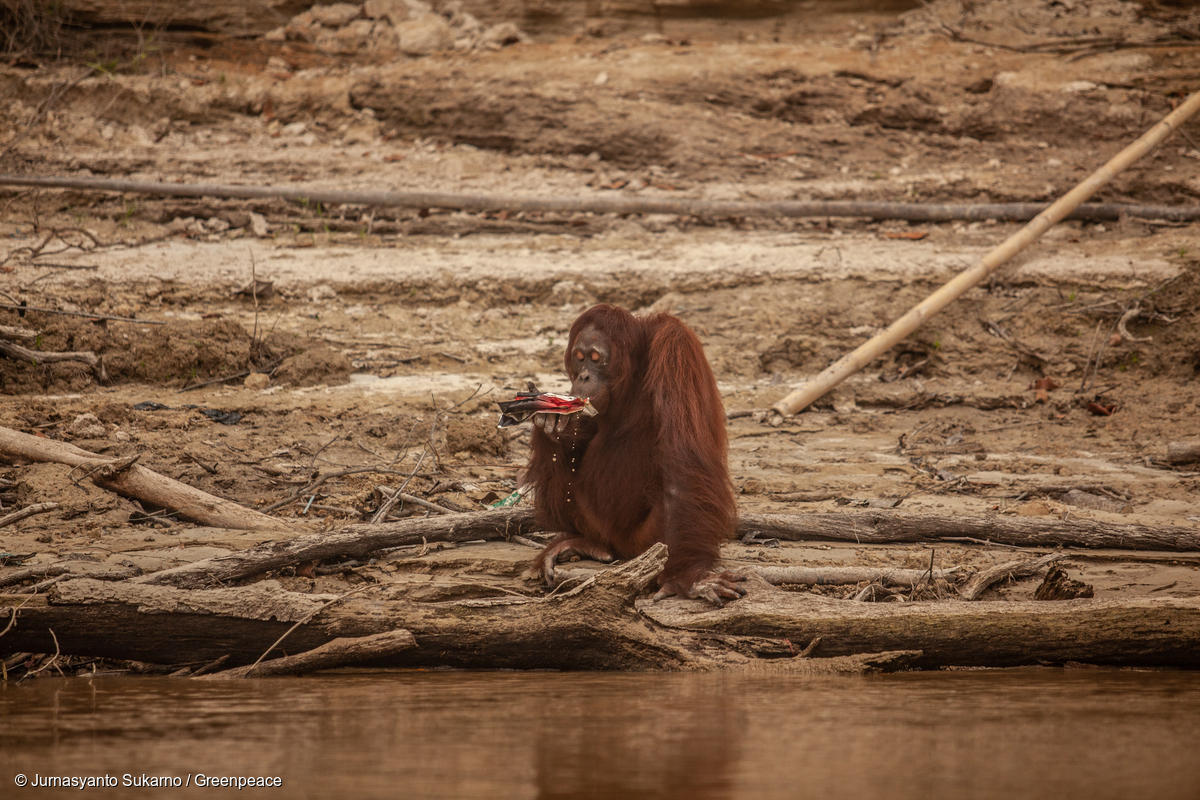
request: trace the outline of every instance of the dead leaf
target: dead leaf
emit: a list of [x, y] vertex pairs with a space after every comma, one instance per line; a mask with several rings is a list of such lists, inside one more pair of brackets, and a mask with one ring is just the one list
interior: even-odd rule
[[1032, 383], [1030, 388], [1035, 390], [1035, 403], [1045, 403], [1049, 401], [1049, 392], [1060, 387], [1059, 383], [1048, 377], [1042, 377]]
[[1086, 406], [1087, 410], [1094, 415], [1103, 416], [1109, 416], [1113, 414], [1116, 409], [1117, 405], [1114, 403], [1107, 406], [1095, 401], [1091, 401]]
[[926, 238], [929, 232], [925, 231], [915, 231], [901, 232], [897, 231], [895, 232], [884, 232], [884, 237], [888, 239], [907, 240], [920, 240]]

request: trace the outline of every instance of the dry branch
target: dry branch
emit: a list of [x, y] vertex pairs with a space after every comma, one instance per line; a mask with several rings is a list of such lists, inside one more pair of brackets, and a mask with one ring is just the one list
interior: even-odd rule
[[36, 339], [38, 335], [37, 331], [18, 327], [4, 325], [0, 325], [0, 338], [7, 339], [17, 339], [25, 341], [32, 341]]
[[[771, 584], [818, 585], [844, 585], [865, 582], [911, 588], [930, 575], [929, 569], [884, 568], [872, 567], [849, 567], [755, 566], [750, 570]], [[949, 581], [961, 568], [953, 568], [934, 571], [934, 578]]]
[[59, 508], [59, 504], [52, 502], [44, 502], [31, 505], [24, 508], [8, 514], [0, 518], [0, 527], [4, 527], [8, 525], [37, 514], [48, 512]]
[[203, 679], [219, 679], [292, 675], [391, 658], [400, 652], [417, 647], [416, 640], [408, 630], [399, 629], [387, 632], [352, 638], [340, 637], [305, 652], [255, 664], [234, 668], [203, 676]]
[[78, 317], [95, 320], [125, 322], [126, 323], [152, 325], [167, 325], [166, 321], [147, 320], [95, 313], [63, 310], [46, 307], [29, 306], [24, 304], [0, 303], [0, 309], [15, 310], [22, 312], [33, 312]]
[[138, 571], [131, 567], [110, 565], [92, 562], [70, 560], [13, 569], [0, 576], [0, 587], [15, 585], [26, 581], [68, 575], [106, 580], [122, 580], [136, 575]]
[[35, 364], [41, 363], [82, 362], [92, 369], [98, 380], [105, 381], [107, 377], [102, 362], [92, 351], [57, 352], [53, 351], [35, 351], [0, 337], [0, 353], [16, 360], [23, 361]]
[[980, 571], [969, 580], [960, 591], [961, 598], [965, 600], [975, 600], [992, 585], [1002, 580], [1034, 576], [1042, 569], [1067, 556], [1062, 553], [1051, 553], [1036, 559], [1013, 561], [996, 565]]
[[33, 436], [5, 427], [0, 427], [0, 457], [33, 462], [54, 462], [93, 471], [92, 480], [103, 488], [178, 512], [185, 517], [210, 526], [240, 529], [279, 529], [285, 526], [280, 521], [227, 500], [212, 495], [136, 464], [109, 459], [67, 443]]
[[[329, 190], [312, 187], [252, 186], [168, 183], [96, 178], [0, 175], [0, 185], [27, 186], [179, 196], [237, 199], [277, 199], [335, 204], [422, 209], [436, 208], [475, 212], [501, 211], [560, 214], [592, 213], [601, 214], [666, 214], [721, 218], [764, 217], [844, 217], [932, 222], [959, 220], [1029, 220], [1045, 208], [1039, 203], [966, 204], [911, 203], [857, 201], [788, 201], [762, 202], [708, 201], [699, 199], [639, 197], [570, 197], [560, 198], [471, 195], [449, 193]], [[1069, 216], [1075, 219], [1110, 220], [1128, 216], [1180, 221], [1200, 220], [1200, 208], [1193, 206], [1155, 206], [1107, 203], [1079, 205]]]
[[332, 533], [315, 533], [280, 541], [269, 541], [248, 549], [141, 576], [136, 582], [191, 588], [223, 584], [305, 561], [364, 556], [375, 551], [411, 545], [420, 545], [430, 540], [460, 542], [487, 539], [499, 539], [531, 531], [533, 527], [531, 511], [500, 510], [449, 514], [426, 518], [416, 518], [379, 524], [354, 524]]

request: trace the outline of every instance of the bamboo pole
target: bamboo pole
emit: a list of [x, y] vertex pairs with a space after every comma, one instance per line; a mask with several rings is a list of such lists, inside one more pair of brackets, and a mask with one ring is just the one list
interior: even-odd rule
[[[913, 222], [941, 222], [957, 220], [1030, 220], [1043, 208], [1039, 203], [946, 204], [863, 201], [709, 201], [693, 198], [605, 196], [577, 197], [514, 197], [510, 195], [477, 195], [453, 193], [343, 190], [290, 186], [169, 183], [130, 180], [81, 177], [0, 175], [0, 186], [20, 186], [227, 199], [272, 199], [395, 208], [437, 208], [472, 212], [499, 211], [569, 214], [668, 214], [717, 218], [759, 217], [784, 218], [856, 218], [903, 220]], [[1103, 203], [1081, 205], [1072, 212], [1074, 219], [1113, 220], [1126, 216], [1186, 222], [1200, 220], [1199, 207]]]
[[1196, 92], [1152, 128], [1075, 187], [1036, 216], [1032, 221], [987, 254], [978, 264], [959, 274], [894, 322], [889, 327], [831, 365], [808, 383], [795, 390], [772, 407], [772, 421], [779, 422], [784, 417], [798, 412], [871, 362], [922, 325], [928, 319], [1025, 248], [1051, 227], [1063, 219], [1114, 177], [1150, 151], [1200, 109], [1200, 92]]

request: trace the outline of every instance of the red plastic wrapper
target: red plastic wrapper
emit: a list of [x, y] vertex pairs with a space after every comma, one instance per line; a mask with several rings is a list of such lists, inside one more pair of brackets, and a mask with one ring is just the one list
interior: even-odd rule
[[497, 402], [502, 413], [498, 427], [506, 427], [519, 424], [529, 419], [536, 413], [546, 413], [567, 415], [581, 412], [589, 416], [595, 416], [597, 411], [586, 398], [550, 393], [518, 393], [513, 400]]

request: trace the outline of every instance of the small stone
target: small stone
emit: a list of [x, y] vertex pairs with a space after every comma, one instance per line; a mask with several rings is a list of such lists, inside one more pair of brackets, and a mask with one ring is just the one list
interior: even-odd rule
[[310, 288], [306, 294], [308, 301], [316, 303], [334, 299], [338, 296], [336, 292], [329, 284], [319, 284]]
[[348, 24], [359, 17], [362, 12], [362, 6], [348, 3], [333, 3], [335, 4], [313, 6], [310, 10], [313, 19], [324, 27], [337, 28]]
[[77, 415], [67, 428], [67, 433], [76, 438], [89, 439], [104, 437], [107, 431], [103, 423], [92, 413]]
[[427, 14], [418, 18], [406, 21], [396, 26], [400, 50], [407, 55], [420, 56], [452, 48], [454, 41], [453, 33], [448, 23], [442, 18], [434, 14]]
[[409, 3], [404, 0], [366, 0], [363, 5], [363, 14], [370, 19], [386, 19], [394, 26], [409, 19], [412, 15]]
[[503, 22], [490, 27], [482, 33], [480, 40], [483, 45], [498, 48], [522, 42], [525, 38], [519, 28], [513, 22]]
[[167, 224], [167, 230], [171, 233], [182, 233], [187, 232], [196, 221], [194, 217], [189, 217], [183, 218], [177, 217]]
[[256, 237], [263, 238], [269, 235], [269, 226], [264, 216], [256, 212], [249, 212], [251, 233]]

